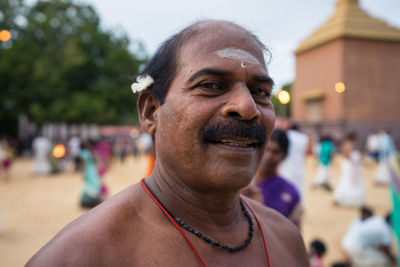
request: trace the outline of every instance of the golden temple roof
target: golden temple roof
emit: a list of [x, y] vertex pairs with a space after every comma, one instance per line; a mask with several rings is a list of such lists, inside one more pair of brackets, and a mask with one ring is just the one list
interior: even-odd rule
[[344, 37], [347, 37], [363, 39], [382, 40], [391, 41], [400, 41], [400, 30], [379, 19], [371, 17], [359, 7], [358, 0], [338, 0], [335, 12], [326, 22], [312, 33], [309, 37], [302, 41], [294, 53], [298, 54], [333, 40]]

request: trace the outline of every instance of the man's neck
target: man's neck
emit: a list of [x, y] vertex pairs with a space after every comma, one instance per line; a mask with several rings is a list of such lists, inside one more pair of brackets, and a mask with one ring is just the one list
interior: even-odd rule
[[213, 230], [207, 228], [230, 227], [234, 226], [239, 223], [244, 221], [244, 217], [241, 211], [238, 192], [215, 192], [211, 190], [205, 193], [204, 190], [200, 192], [184, 183], [181, 179], [176, 179], [161, 174], [155, 170], [152, 176], [146, 179], [147, 184], [162, 203], [173, 215], [180, 218], [188, 224], [194, 227], [198, 227], [206, 231]]

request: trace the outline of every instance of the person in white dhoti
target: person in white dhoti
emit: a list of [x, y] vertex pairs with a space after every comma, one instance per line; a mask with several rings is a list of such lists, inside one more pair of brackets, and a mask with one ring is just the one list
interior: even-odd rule
[[68, 143], [68, 147], [71, 159], [73, 161], [74, 165], [74, 170], [76, 171], [80, 171], [81, 169], [81, 160], [79, 155], [81, 150], [81, 141], [79, 137], [77, 136], [72, 136], [69, 141]]
[[293, 124], [291, 128], [287, 133], [289, 141], [289, 148], [288, 153], [286, 157], [282, 162], [279, 169], [279, 174], [294, 185], [302, 197], [303, 201], [304, 189], [304, 180], [305, 160], [306, 152], [309, 139], [307, 135], [299, 131], [297, 125]]
[[372, 133], [367, 136], [366, 145], [367, 159], [370, 159], [376, 162], [378, 162], [379, 140], [379, 134], [377, 131], [376, 133]]
[[34, 140], [32, 144], [33, 153], [34, 155], [33, 170], [33, 174], [49, 174], [51, 171], [51, 165], [49, 159], [49, 155], [51, 147], [51, 145], [49, 141], [46, 137], [42, 136], [37, 136]]
[[356, 136], [355, 134], [349, 134], [343, 144], [342, 149], [343, 158], [341, 162], [341, 171], [339, 181], [337, 185], [333, 194], [334, 202], [339, 205], [347, 207], [359, 207], [364, 204], [366, 195], [365, 185], [363, 179], [362, 175], [361, 158], [361, 153], [357, 150], [354, 147]]
[[367, 207], [361, 207], [361, 217], [353, 221], [350, 225], [341, 242], [342, 248], [346, 256], [346, 260], [358, 266], [389, 266], [394, 263], [395, 259], [391, 251], [391, 229], [389, 224], [382, 218], [378, 216], [373, 216], [373, 213], [371, 209]]
[[379, 134], [379, 146], [378, 155], [379, 163], [374, 176], [374, 181], [376, 184], [380, 184], [385, 185], [389, 183], [390, 183], [390, 178], [389, 161], [388, 161], [390, 156], [395, 155], [396, 155], [396, 148], [394, 144], [393, 140], [389, 134], [386, 131], [382, 130]]
[[313, 184], [316, 187], [321, 187], [330, 191], [331, 189], [330, 183], [331, 169], [332, 158], [334, 151], [334, 146], [330, 136], [323, 136], [320, 141], [319, 158], [319, 165]]

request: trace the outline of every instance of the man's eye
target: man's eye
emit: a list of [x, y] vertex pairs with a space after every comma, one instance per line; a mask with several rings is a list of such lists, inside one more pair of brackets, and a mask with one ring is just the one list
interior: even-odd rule
[[256, 96], [259, 97], [264, 97], [269, 98], [270, 96], [270, 94], [268, 90], [267, 89], [259, 88], [253, 88], [252, 90], [251, 88], [251, 93]]
[[203, 82], [199, 84], [198, 87], [206, 89], [214, 90], [218, 90], [223, 88], [223, 87], [220, 83], [214, 82]]

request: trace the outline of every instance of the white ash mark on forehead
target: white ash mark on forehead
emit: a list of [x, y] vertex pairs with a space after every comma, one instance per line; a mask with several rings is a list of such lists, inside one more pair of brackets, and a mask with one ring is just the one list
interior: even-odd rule
[[244, 50], [229, 47], [229, 48], [222, 49], [215, 52], [219, 57], [231, 59], [241, 61], [252, 64], [261, 64], [259, 60], [248, 52]]

